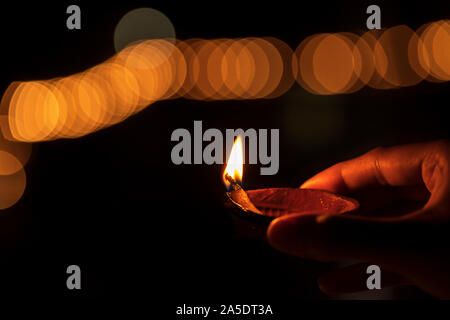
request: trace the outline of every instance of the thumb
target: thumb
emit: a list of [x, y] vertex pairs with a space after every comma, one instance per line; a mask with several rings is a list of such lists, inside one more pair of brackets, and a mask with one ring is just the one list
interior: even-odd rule
[[418, 249], [418, 238], [423, 239], [422, 236], [427, 229], [424, 225], [407, 219], [408, 216], [387, 218], [378, 218], [346, 215], [293, 214], [275, 219], [270, 225], [267, 233], [269, 243], [275, 248], [283, 252], [305, 258], [322, 261], [354, 260], [388, 262], [397, 259], [399, 254], [404, 252], [411, 248]]

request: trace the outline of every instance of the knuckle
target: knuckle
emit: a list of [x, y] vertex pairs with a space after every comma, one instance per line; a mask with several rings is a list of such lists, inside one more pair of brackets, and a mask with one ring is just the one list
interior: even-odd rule
[[446, 139], [442, 139], [435, 142], [434, 141], [434, 146], [437, 153], [447, 158], [448, 160], [450, 157], [450, 140]]
[[381, 156], [386, 150], [386, 147], [385, 147], [380, 146], [373, 149], [366, 153], [367, 156], [371, 158], [377, 158]]
[[381, 158], [382, 160], [387, 149], [386, 147], [378, 147], [374, 149], [373, 149], [366, 154], [368, 161], [372, 164], [373, 172], [374, 175], [376, 179], [380, 185], [388, 185], [388, 182], [386, 178], [383, 174], [383, 171], [381, 165]]

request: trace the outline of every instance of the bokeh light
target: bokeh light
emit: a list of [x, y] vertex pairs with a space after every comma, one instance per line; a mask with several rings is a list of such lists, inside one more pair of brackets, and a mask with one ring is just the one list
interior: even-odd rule
[[131, 45], [103, 63], [83, 72], [62, 78], [56, 78], [44, 81], [36, 81], [14, 82], [9, 86], [2, 99], [2, 112], [8, 119], [2, 121], [2, 131], [4, 136], [16, 141], [33, 142], [51, 140], [61, 138], [76, 138], [117, 123], [140, 111], [157, 100], [168, 99], [176, 93], [183, 84], [186, 76], [186, 64], [183, 54], [170, 40], [147, 40]]
[[430, 23], [423, 26], [418, 30], [420, 39], [416, 49], [417, 59], [421, 69], [427, 73], [427, 80], [433, 82], [450, 81], [450, 34], [450, 25], [449, 20], [441, 20], [439, 21]]
[[302, 87], [311, 93], [321, 95], [353, 93], [366, 85], [378, 89], [391, 89], [416, 85], [425, 79], [433, 82], [450, 81], [450, 25], [448, 20], [442, 20], [424, 25], [416, 31], [405, 25], [401, 25], [381, 30], [371, 30], [359, 36], [352, 33], [315, 34], [302, 41], [295, 51], [292, 63], [293, 76]]
[[173, 24], [168, 17], [158, 10], [151, 8], [139, 8], [128, 12], [123, 16], [117, 25], [114, 32], [114, 46], [117, 53], [132, 43], [138, 41], [156, 39], [176, 39], [175, 29]]
[[[303, 40], [295, 51], [282, 40], [271, 37], [263, 37], [177, 40], [173, 26], [169, 19], [160, 12], [149, 8], [140, 8], [127, 13], [120, 21], [115, 30], [114, 42], [117, 53], [105, 62], [77, 74], [45, 80], [11, 82], [2, 97], [0, 107], [0, 209], [8, 208], [20, 199], [26, 184], [24, 167], [30, 157], [31, 147], [29, 143], [64, 138], [77, 138], [118, 123], [139, 112], [156, 101], [179, 98], [206, 100], [269, 99], [278, 97], [288, 91], [296, 80], [306, 91], [319, 95], [350, 94], [366, 86], [377, 89], [391, 89], [415, 85], [422, 81], [441, 82], [450, 80], [450, 20], [442, 20], [425, 24], [415, 31], [404, 25], [381, 30], [371, 30], [359, 35], [347, 32], [314, 34]], [[301, 127], [318, 137], [321, 132], [337, 132], [317, 127], [311, 129], [306, 122]], [[325, 126], [332, 128], [334, 121]]]
[[[6, 209], [12, 206], [19, 201], [23, 194], [26, 186], [26, 175], [23, 167], [16, 172], [8, 175], [4, 175], [0, 174], [0, 210]], [[0, 153], [0, 161], [4, 160]], [[13, 157], [12, 154], [8, 156]]]
[[279, 96], [288, 90], [293, 82], [290, 66], [292, 58], [292, 50], [281, 40], [270, 38], [242, 38], [240, 39], [216, 39], [212, 40], [198, 39], [192, 39], [185, 42], [179, 47], [186, 59], [187, 69], [186, 80], [180, 91], [180, 96], [187, 98], [201, 100], [259, 99]]
[[412, 86], [423, 80], [423, 74], [416, 73], [410, 62], [409, 46], [418, 42], [418, 36], [412, 29], [405, 25], [401, 25], [385, 30], [378, 39], [374, 49], [375, 68], [378, 73], [383, 76], [384, 80], [394, 87]]
[[[450, 25], [447, 19], [427, 24], [415, 31], [404, 25], [381, 30], [372, 30], [359, 35], [347, 32], [314, 34], [303, 40], [294, 52], [287, 44], [277, 38], [193, 39], [183, 41], [172, 39], [135, 40], [107, 61], [85, 71], [70, 76], [42, 81], [11, 82], [2, 99], [0, 115], [2, 134], [8, 140], [31, 142], [80, 137], [120, 122], [159, 100], [184, 97], [199, 100], [267, 99], [278, 97], [290, 89], [295, 79], [307, 91], [318, 95], [348, 94], [359, 90], [366, 85], [377, 89], [389, 89], [415, 85], [425, 79], [429, 81], [448, 81], [450, 77]], [[151, 11], [145, 8], [135, 10], [126, 15], [117, 28], [126, 23], [127, 17], [137, 14], [142, 18]]]

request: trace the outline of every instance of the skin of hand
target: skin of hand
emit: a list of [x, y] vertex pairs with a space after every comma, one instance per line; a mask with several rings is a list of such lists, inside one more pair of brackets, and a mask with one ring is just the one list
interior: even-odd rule
[[450, 143], [447, 139], [432, 142], [413, 144], [383, 148], [377, 148], [359, 157], [339, 163], [317, 174], [305, 182], [300, 188], [325, 190], [341, 194], [347, 194], [359, 200], [361, 204], [360, 210], [350, 214], [337, 215], [311, 214], [295, 214], [281, 217], [273, 221], [267, 231], [268, 241], [275, 248], [283, 252], [304, 258], [322, 261], [358, 261], [362, 263], [328, 273], [319, 278], [319, 287], [327, 293], [341, 293], [365, 290], [368, 275], [364, 273], [367, 263], [380, 265], [382, 275], [382, 287], [397, 284], [414, 284], [436, 297], [450, 298]]

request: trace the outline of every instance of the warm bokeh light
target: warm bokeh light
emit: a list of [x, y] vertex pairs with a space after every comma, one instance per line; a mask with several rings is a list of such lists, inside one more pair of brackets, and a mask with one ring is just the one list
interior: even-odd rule
[[136, 113], [156, 101], [170, 98], [176, 94], [185, 81], [186, 73], [186, 62], [182, 53], [172, 41], [159, 39], [135, 43], [105, 62], [83, 72], [66, 77], [40, 81], [13, 82], [3, 96], [1, 110], [8, 120], [1, 123], [4, 136], [16, 141], [33, 142], [51, 140], [61, 138], [76, 138], [117, 123]]
[[[26, 181], [24, 167], [31, 155], [31, 144], [6, 140], [0, 132], [0, 210], [6, 209], [12, 206], [19, 201], [25, 189]], [[6, 116], [0, 115], [1, 124], [7, 120]]]
[[172, 39], [176, 39], [175, 28], [169, 18], [160, 11], [152, 8], [139, 8], [127, 12], [119, 21], [114, 31], [114, 45], [116, 52], [118, 52], [130, 44], [137, 41], [168, 38]]
[[228, 189], [229, 185], [230, 187], [230, 182], [225, 178], [226, 173], [231, 177], [238, 183], [242, 183], [243, 171], [243, 162], [244, 164], [243, 155], [243, 147], [242, 140], [241, 136], [238, 136], [235, 141], [231, 150], [225, 170], [223, 176], [223, 180]]
[[365, 33], [361, 36], [351, 33], [318, 34], [310, 36], [303, 41], [296, 50], [292, 64], [294, 76], [299, 84], [311, 93], [323, 95], [352, 93], [359, 90], [366, 85], [378, 85], [382, 78], [379, 74], [375, 72], [376, 58], [374, 52], [375, 45], [378, 43], [376, 38], [378, 30]]
[[418, 61], [421, 68], [427, 72], [427, 81], [438, 82], [450, 80], [450, 43], [449, 45], [450, 37], [450, 25], [449, 20], [441, 20], [439, 21], [430, 23], [423, 26], [418, 30], [420, 37], [419, 44], [417, 48]]
[[412, 86], [423, 80], [423, 75], [416, 73], [410, 61], [412, 58], [408, 48], [418, 42], [418, 36], [412, 29], [405, 25], [401, 25], [385, 30], [378, 39], [374, 49], [374, 58], [376, 71], [384, 78], [384, 80], [394, 87]]
[[327, 94], [331, 93], [318, 83], [314, 76], [313, 63], [312, 65], [314, 51], [321, 39], [327, 35], [321, 34], [317, 35], [313, 35], [308, 37], [301, 42], [297, 48], [294, 54], [294, 58], [292, 61], [292, 67], [294, 76], [297, 81], [303, 88], [311, 93], [316, 94]]
[[440, 21], [438, 29], [436, 31], [432, 44], [433, 56], [436, 67], [440, 69], [441, 79], [446, 80], [450, 80], [450, 24], [449, 19], [445, 21]]
[[[23, 194], [25, 189], [26, 183], [26, 175], [23, 167], [16, 172], [12, 174], [6, 175], [0, 175], [0, 210], [6, 209], [12, 206], [19, 201]], [[0, 161], [4, 160], [0, 158]], [[1, 153], [0, 157], [2, 157]]]
[[359, 36], [349, 32], [315, 34], [302, 41], [295, 52], [284, 42], [276, 38], [194, 39], [183, 41], [172, 39], [157, 39], [134, 42], [103, 63], [80, 73], [66, 77], [40, 81], [12, 82], [3, 96], [1, 106], [1, 128], [4, 138], [16, 141], [31, 142], [80, 137], [120, 122], [159, 100], [184, 97], [199, 100], [268, 99], [277, 97], [289, 90], [295, 80], [309, 92], [320, 95], [347, 94], [362, 89], [365, 85], [378, 89], [388, 89], [414, 85], [425, 79], [429, 81], [448, 81], [450, 77], [450, 26], [447, 19], [425, 25], [416, 31], [403, 25], [383, 30], [371, 30]]
[[180, 96], [191, 99], [202, 100], [256, 99], [277, 97], [288, 90], [294, 81], [290, 69], [292, 50], [281, 40], [270, 38], [242, 38], [240, 39], [217, 39], [213, 40], [195, 39], [186, 42], [179, 48], [184, 54], [187, 66], [187, 72], [186, 81], [180, 89]]
[[378, 89], [389, 89], [416, 85], [424, 79], [434, 82], [450, 81], [450, 25], [448, 19], [427, 24], [415, 31], [405, 25], [401, 25], [381, 30], [371, 30], [359, 36], [351, 33], [317, 34], [311, 36], [302, 41], [295, 51], [292, 63], [293, 74], [298, 83], [309, 92], [322, 95], [352, 93], [366, 85]]
[[8, 175], [13, 174], [22, 169], [23, 167], [22, 163], [15, 157], [11, 154], [11, 153], [0, 150], [0, 175]]
[[[25, 166], [29, 159], [31, 155], [32, 145], [28, 143], [17, 142], [8, 140], [3, 137], [0, 132], [0, 152], [5, 152], [12, 155], [20, 163], [21, 167]], [[0, 169], [0, 174], [10, 174], [14, 172], [7, 171]], [[2, 160], [0, 160], [0, 168], [2, 165]]]
[[[288, 91], [292, 86], [295, 80], [292, 71], [293, 50], [289, 45], [279, 39], [271, 37], [265, 37], [264, 40], [271, 44], [277, 51], [272, 50], [273, 54], [277, 57], [274, 59], [278, 60], [278, 63], [274, 63], [271, 67], [271, 77], [273, 76], [272, 84], [276, 87], [273, 90], [272, 88], [262, 97], [265, 99], [271, 99], [276, 98], [282, 95]], [[270, 59], [272, 61], [276, 60]], [[281, 60], [277, 59], [281, 58]]]
[[276, 38], [194, 39], [183, 41], [172, 39], [156, 39], [134, 42], [103, 63], [80, 73], [66, 77], [40, 81], [12, 82], [3, 96], [1, 106], [1, 129], [4, 138], [16, 141], [30, 142], [79, 137], [120, 122], [160, 99], [184, 98], [200, 100], [264, 99], [277, 97], [289, 90], [295, 80], [310, 93], [324, 95], [353, 93], [366, 85], [378, 89], [388, 89], [415, 85], [424, 79], [437, 82], [450, 80], [450, 25], [447, 19], [424, 25], [415, 32], [409, 27], [402, 25], [383, 30], [371, 30], [359, 36], [349, 32], [315, 34], [302, 41], [295, 52], [284, 42]]
[[331, 34], [325, 36], [317, 45], [313, 53], [312, 62], [313, 72], [316, 80], [329, 92], [334, 94], [335, 93], [345, 92], [345, 88], [349, 86], [355, 75], [355, 60], [353, 48], [353, 44], [343, 37], [338, 34]]
[[[375, 55], [375, 49], [378, 43], [378, 40], [385, 30], [371, 30], [366, 32], [361, 36], [359, 42], [366, 43], [366, 48], [361, 51], [367, 57], [364, 61], [363, 70], [367, 69], [369, 64], [372, 71], [371, 77], [367, 78], [367, 86], [376, 89], [392, 89], [396, 87], [384, 79], [384, 75], [387, 69], [380, 68], [380, 65], [384, 65], [387, 66], [387, 57], [384, 53], [384, 50], [380, 50], [381, 54]], [[377, 58], [382, 60], [376, 60]], [[375, 66], [378, 65], [378, 68]]]
[[[7, 208], [19, 200], [25, 186], [25, 173], [23, 168], [30, 156], [31, 146], [26, 143], [66, 138], [77, 138], [123, 121], [159, 100], [181, 98], [204, 100], [271, 99], [280, 96], [290, 89], [295, 80], [310, 93], [321, 95], [347, 94], [357, 91], [366, 86], [377, 89], [391, 89], [414, 85], [422, 81], [441, 82], [450, 80], [450, 20], [442, 20], [425, 24], [415, 31], [405, 25], [379, 30], [371, 30], [359, 35], [347, 32], [314, 34], [302, 41], [294, 52], [283, 40], [267, 37], [176, 40], [173, 26], [167, 18], [157, 10], [142, 7], [125, 15], [115, 30], [115, 43], [118, 53], [106, 61], [85, 71], [73, 75], [45, 80], [12, 82], [2, 96], [0, 107], [0, 194], [0, 208]], [[242, 180], [242, 142], [240, 136], [236, 141], [228, 163], [226, 171], [238, 181]], [[16, 187], [6, 187], [9, 182]]]

